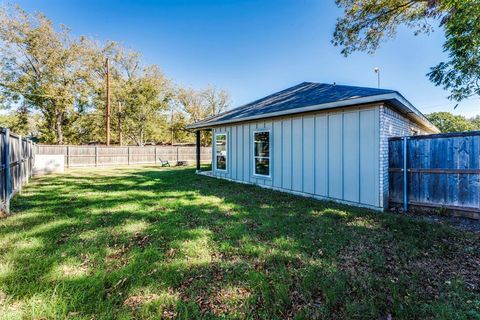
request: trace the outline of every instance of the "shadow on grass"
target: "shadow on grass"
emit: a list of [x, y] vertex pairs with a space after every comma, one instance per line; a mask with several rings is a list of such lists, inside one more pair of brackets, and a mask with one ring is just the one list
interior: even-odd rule
[[478, 284], [480, 280], [478, 262], [480, 258], [478, 235], [462, 233], [443, 226], [411, 221], [403, 217], [304, 198], [196, 175], [191, 168], [164, 169], [145, 167], [139, 168], [73, 170], [64, 175], [37, 178], [13, 203], [14, 215], [0, 222], [0, 311], [12, 317], [83, 318], [214, 318], [387, 318], [390, 314], [397, 318], [420, 318], [438, 316], [446, 318], [478, 315], [480, 305]]

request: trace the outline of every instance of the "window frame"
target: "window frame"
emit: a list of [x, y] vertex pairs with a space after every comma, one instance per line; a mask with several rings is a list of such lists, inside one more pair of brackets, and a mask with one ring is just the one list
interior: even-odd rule
[[[215, 166], [214, 167], [215, 171], [226, 172], [228, 171], [229, 158], [228, 145], [228, 133], [226, 132], [218, 132], [220, 133], [215, 133], [214, 138], [214, 162]], [[224, 135], [225, 137], [225, 153], [226, 151], [225, 160], [225, 169], [219, 169], [217, 166], [217, 136], [219, 136], [220, 135]]]
[[[269, 129], [257, 129], [252, 132], [252, 162], [253, 176], [257, 178], [271, 179], [272, 175], [272, 139], [271, 130]], [[261, 133], [264, 132], [268, 132], [269, 136], [269, 156], [267, 157], [255, 156], [255, 134], [257, 133]], [[268, 158], [269, 162], [269, 173], [268, 175], [258, 174], [255, 172], [256, 168], [255, 162], [256, 158]]]

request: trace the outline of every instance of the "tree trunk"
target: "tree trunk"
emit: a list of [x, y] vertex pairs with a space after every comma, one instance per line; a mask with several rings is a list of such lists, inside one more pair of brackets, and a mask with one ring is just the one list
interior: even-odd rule
[[58, 145], [62, 145], [63, 143], [63, 135], [62, 124], [63, 116], [62, 118], [62, 113], [58, 111], [56, 111], [56, 117], [55, 128], [56, 126], [57, 143]]

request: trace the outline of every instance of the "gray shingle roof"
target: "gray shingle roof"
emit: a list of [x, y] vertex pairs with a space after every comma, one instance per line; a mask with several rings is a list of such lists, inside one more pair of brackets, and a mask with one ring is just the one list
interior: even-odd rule
[[306, 111], [306, 109], [319, 110], [332, 108], [334, 103], [340, 106], [347, 106], [361, 103], [362, 98], [375, 97], [388, 97], [393, 94], [402, 98], [411, 108], [413, 112], [424, 118], [417, 110], [396, 91], [392, 90], [351, 86], [319, 83], [304, 82], [300, 84], [281, 91], [250, 103], [196, 123], [188, 127], [191, 128], [200, 128], [212, 126], [224, 123], [238, 122], [246, 120], [264, 118], [284, 114], [292, 114]]

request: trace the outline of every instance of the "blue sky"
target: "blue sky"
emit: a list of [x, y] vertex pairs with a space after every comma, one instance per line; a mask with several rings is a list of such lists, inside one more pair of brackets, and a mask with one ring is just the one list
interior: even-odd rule
[[336, 19], [341, 13], [332, 0], [290, 0], [232, 1], [208, 0], [204, 1], [182, 0], [156, 1], [45, 0], [41, 1], [16, 1], [27, 11], [41, 11], [57, 24], [65, 24], [77, 35], [87, 35], [100, 40], [114, 40], [142, 53], [144, 62], [158, 64], [168, 77], [182, 85], [202, 88], [210, 84], [229, 90], [235, 107], [261, 97], [304, 81], [322, 82], [377, 87], [377, 81], [373, 68], [381, 68], [381, 87], [395, 89], [399, 91], [423, 112], [447, 111], [468, 116], [480, 114], [480, 99], [476, 98], [460, 103], [457, 109], [453, 110], [455, 103], [446, 99], [448, 92], [434, 86], [425, 75], [431, 67], [446, 57], [442, 51], [443, 35], [441, 29], [428, 36], [414, 36], [411, 30], [401, 29], [396, 38], [386, 42], [376, 54], [356, 53], [345, 59], [330, 42]]

